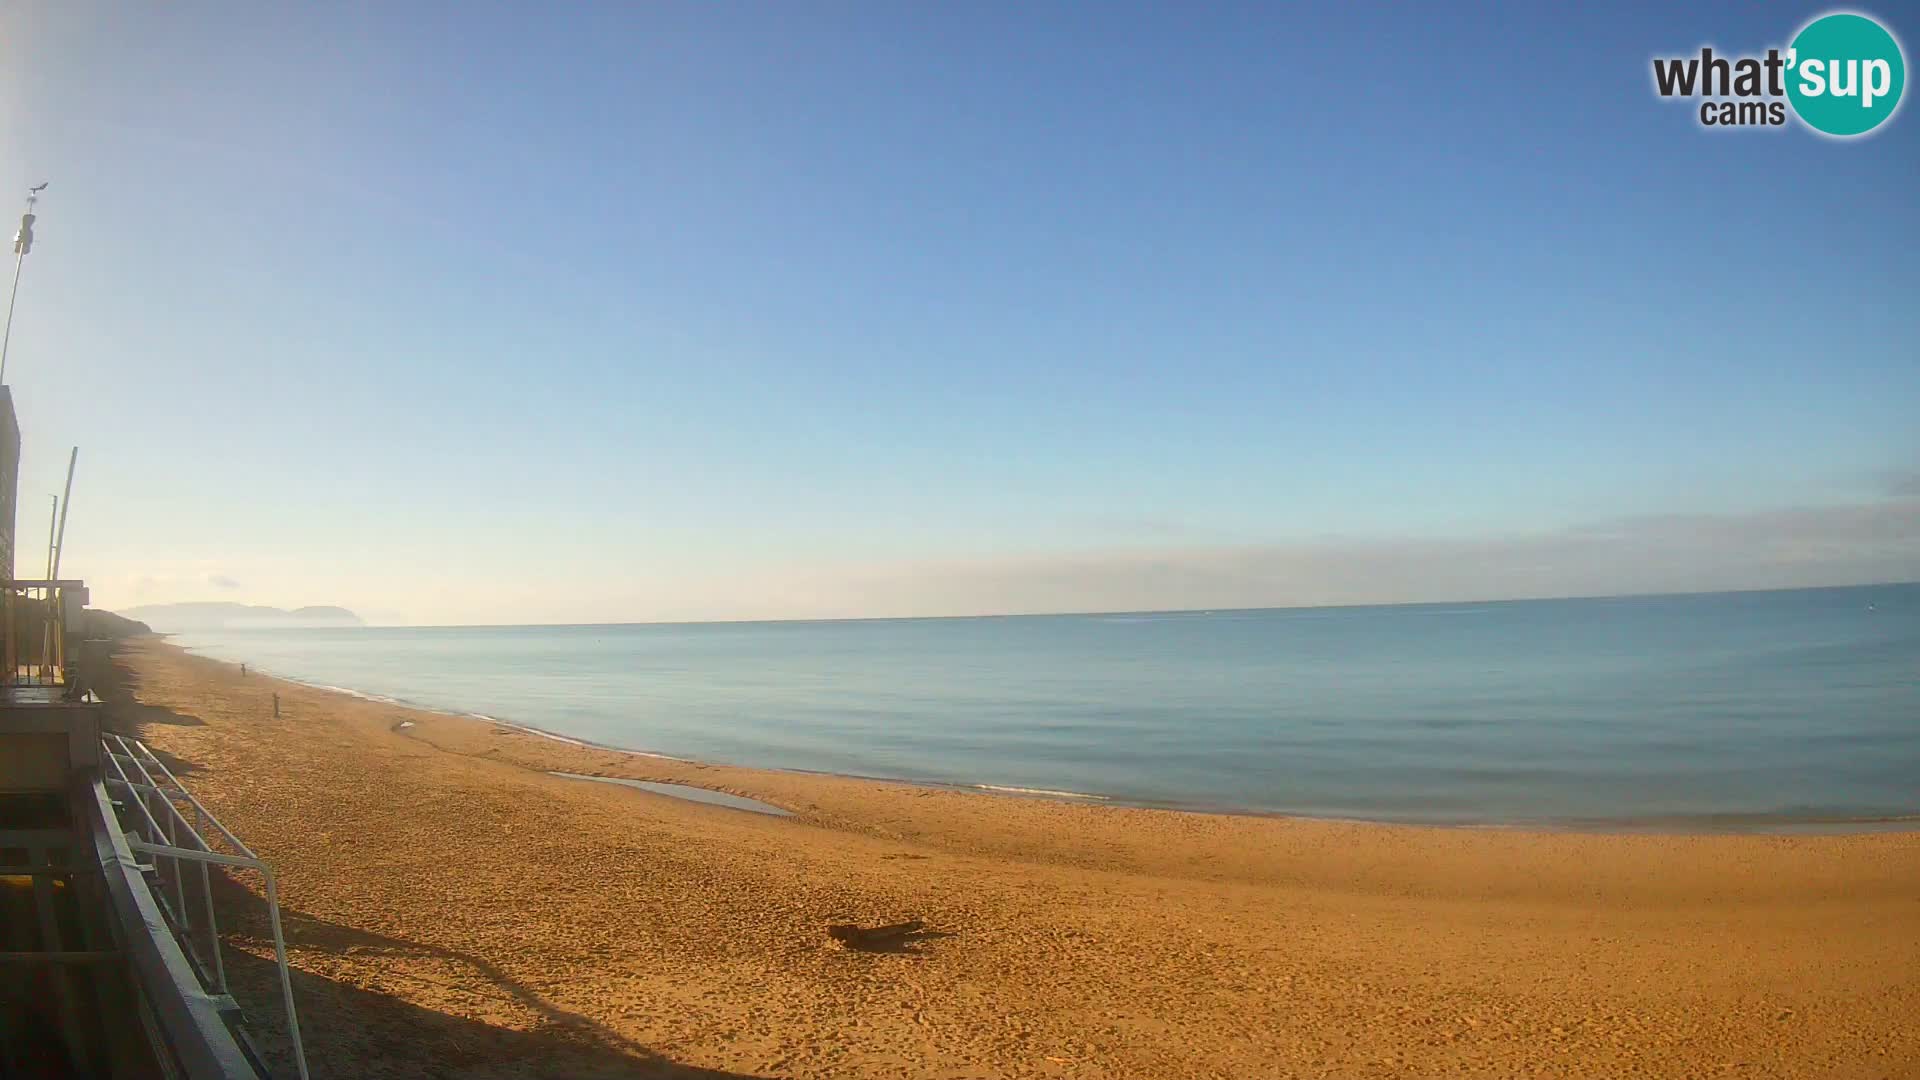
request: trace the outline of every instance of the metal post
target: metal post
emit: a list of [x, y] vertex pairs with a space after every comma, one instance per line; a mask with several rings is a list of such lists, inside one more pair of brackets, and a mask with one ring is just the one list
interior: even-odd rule
[[[228, 986], [211, 888], [208, 864], [201, 862], [200, 867], [201, 884], [208, 926], [209, 948], [214, 958], [218, 989], [221, 994], [231, 994]], [[204, 837], [206, 829], [203, 809], [194, 801], [196, 836]], [[203, 838], [201, 846], [206, 846]]]
[[54, 572], [54, 551], [56, 524], [60, 500], [59, 496], [50, 494], [49, 496], [52, 501], [49, 523], [49, 543], [47, 555], [47, 567], [46, 576], [49, 581], [53, 580]]
[[[48, 639], [45, 658], [48, 662], [48, 678], [53, 677], [52, 656], [56, 645], [64, 647], [64, 625], [56, 626], [56, 621], [63, 613], [59, 606], [58, 588], [52, 583], [57, 580], [64, 541], [64, 531], [71, 500], [72, 483], [77, 462], [78, 447], [74, 446], [71, 451], [65, 486], [58, 505], [59, 511], [46, 594], [49, 607], [46, 623]], [[62, 656], [61, 673], [64, 679], [64, 660]], [[56, 633], [61, 635], [57, 640]]]
[[10, 342], [11, 325], [23, 266], [25, 250], [18, 252], [16, 259], [16, 267], [10, 297], [8, 314], [5, 328], [4, 337], [0, 337], [0, 385], [4, 385], [6, 357]]
[[310, 1080], [293, 997], [289, 964], [281, 920], [277, 882], [271, 870], [263, 863], [255, 863], [264, 880], [271, 931], [280, 969], [282, 997], [291, 1040], [295, 1050], [297, 1068], [300, 1080]]
[[0, 336], [0, 385], [4, 385], [7, 354], [10, 346], [11, 327], [25, 256], [31, 248], [31, 217], [39, 195], [48, 185], [44, 182], [29, 189], [26, 201], [26, 209], [22, 219], [22, 232], [16, 236], [16, 266], [12, 284], [4, 336]]
[[65, 487], [60, 503], [60, 511], [52, 569], [49, 581], [57, 580], [61, 551], [64, 545], [64, 529], [71, 501], [71, 492], [77, 457], [78, 447], [74, 446], [71, 452]]
[[[42, 621], [41, 662], [38, 678], [51, 678], [52, 672], [50, 663], [53, 650], [55, 600], [52, 587], [49, 583], [45, 591], [44, 601], [46, 608]], [[55, 532], [60, 498], [56, 495], [50, 495], [52, 502], [49, 524], [49, 544], [47, 556], [47, 578], [50, 583], [53, 579], [55, 556]]]

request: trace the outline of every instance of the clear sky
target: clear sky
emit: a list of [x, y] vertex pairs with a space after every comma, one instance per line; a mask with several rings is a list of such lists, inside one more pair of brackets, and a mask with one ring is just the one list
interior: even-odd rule
[[[1867, 140], [1828, 142], [1801, 129], [1705, 132], [1690, 105], [1653, 96], [1649, 57], [1782, 46], [1818, 6], [905, 4], [323, 5], [10, 3], [0, 15], [0, 195], [50, 179], [19, 299], [8, 377], [23, 415], [21, 574], [40, 572], [46, 508], [74, 443], [82, 448], [64, 572], [89, 578], [103, 607], [188, 599], [344, 604], [385, 621], [601, 621], [1282, 605], [1774, 586], [1920, 578], [1920, 118], [1910, 106]], [[1869, 7], [1909, 44], [1920, 39], [1920, 7]]]

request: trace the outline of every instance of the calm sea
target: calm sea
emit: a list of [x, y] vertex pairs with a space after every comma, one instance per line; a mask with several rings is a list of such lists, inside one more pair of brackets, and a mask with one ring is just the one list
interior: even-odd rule
[[1920, 584], [1760, 593], [1355, 608], [825, 622], [249, 631], [181, 635], [185, 646], [300, 680], [518, 723], [598, 743], [718, 762], [1101, 797], [1135, 803], [1427, 822], [1742, 825], [1905, 818], [1920, 814]]

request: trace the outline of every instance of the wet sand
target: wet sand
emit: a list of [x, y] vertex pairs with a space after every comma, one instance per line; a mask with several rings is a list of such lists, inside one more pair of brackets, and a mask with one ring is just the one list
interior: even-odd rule
[[[1068, 1077], [1700, 1076], [1909, 1077], [1920, 1075], [1920, 832], [1819, 835], [1615, 835], [1387, 826], [1133, 809], [688, 763], [572, 745], [487, 721], [428, 713], [251, 675], [147, 638], [123, 644], [113, 697], [116, 720], [180, 763], [188, 786], [278, 870], [315, 1076]], [[793, 812], [783, 818], [552, 775], [555, 771], [689, 785], [763, 801]], [[828, 922], [886, 923], [922, 918], [926, 932], [874, 951], [849, 950], [823, 933]], [[227, 926], [257, 955], [262, 924], [245, 894], [229, 891]], [[236, 960], [242, 993], [272, 1011], [265, 965]]]

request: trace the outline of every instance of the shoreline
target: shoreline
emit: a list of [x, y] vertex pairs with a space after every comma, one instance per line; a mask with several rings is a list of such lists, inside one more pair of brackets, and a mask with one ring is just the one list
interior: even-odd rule
[[[316, 1075], [604, 1077], [650, 1075], [686, 1080], [972, 1080], [1198, 1080], [1217, 1076], [1358, 1080], [1390, 1075], [1740, 1075], [1884, 1079], [1919, 1069], [1920, 831], [1834, 835], [1614, 834], [1424, 827], [1177, 812], [646, 758], [552, 739], [497, 722], [321, 691], [145, 639], [122, 642], [101, 685], [113, 729], [141, 736], [277, 874], [302, 1023]], [[235, 935], [228, 967], [243, 1002], [277, 994], [255, 893], [228, 889], [219, 924]], [[554, 772], [719, 791], [788, 810], [785, 818]], [[927, 931], [897, 950], [849, 948], [824, 929], [914, 922]]]
[[1292, 810], [1271, 810], [1225, 804], [1139, 799], [1109, 793], [1068, 791], [776, 766], [746, 765], [687, 757], [593, 741], [480, 712], [460, 710], [282, 674], [245, 662], [211, 656], [167, 640], [176, 635], [155, 633], [150, 636], [181, 652], [212, 663], [246, 667], [262, 676], [319, 691], [436, 715], [495, 724], [538, 738], [578, 748], [700, 767], [813, 776], [1013, 798], [1225, 817], [1394, 827], [1631, 836], [1742, 835], [1770, 836], [1871, 834], [1920, 831], [1920, 810], [1905, 814], [1860, 816], [1777, 813], [1729, 813], [1608, 818], [1464, 819], [1374, 817]]

